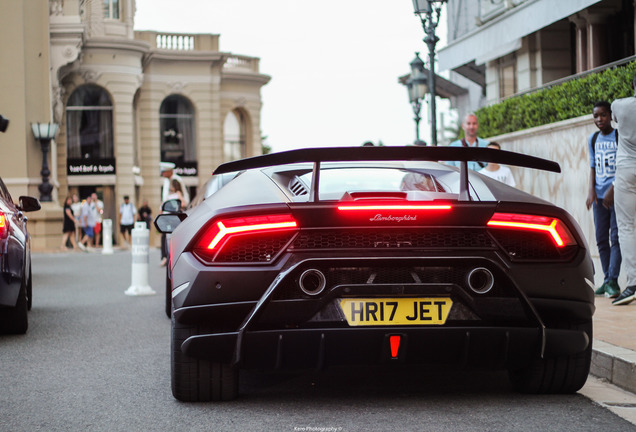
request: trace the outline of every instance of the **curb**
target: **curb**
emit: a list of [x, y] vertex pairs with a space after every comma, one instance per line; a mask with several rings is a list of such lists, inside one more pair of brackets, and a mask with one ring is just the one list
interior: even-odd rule
[[636, 393], [636, 352], [628, 349], [616, 346], [600, 340], [594, 339], [593, 344], [593, 350], [591, 363], [590, 374], [596, 377], [606, 380], [616, 386], [633, 393]]

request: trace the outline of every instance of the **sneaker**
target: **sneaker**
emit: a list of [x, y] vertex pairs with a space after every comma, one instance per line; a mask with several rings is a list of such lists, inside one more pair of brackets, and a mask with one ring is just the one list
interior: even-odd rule
[[605, 284], [605, 297], [611, 298], [615, 298], [618, 297], [621, 291], [619, 286], [616, 280], [611, 280]]
[[604, 295], [606, 292], [606, 283], [604, 283], [595, 291], [595, 295]]
[[86, 249], [86, 246], [82, 243], [78, 243], [78, 247], [83, 251], [87, 250]]
[[628, 286], [612, 303], [614, 305], [626, 305], [630, 303], [635, 300], [636, 294], [636, 285], [632, 286]]

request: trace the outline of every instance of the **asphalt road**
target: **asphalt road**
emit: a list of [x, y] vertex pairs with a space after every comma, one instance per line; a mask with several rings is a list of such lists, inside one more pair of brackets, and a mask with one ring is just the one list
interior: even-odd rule
[[149, 280], [157, 295], [132, 298], [123, 294], [131, 283], [131, 254], [119, 251], [109, 256], [93, 253], [67, 253], [33, 254], [34, 296], [29, 332], [23, 336], [0, 336], [0, 431], [302, 431], [313, 432], [344, 431], [635, 431], [636, 427], [581, 395], [553, 396], [526, 396], [511, 392], [505, 374], [477, 371], [431, 370], [402, 370], [389, 372], [366, 368], [328, 370], [324, 373], [280, 374], [250, 372], [241, 374], [240, 396], [236, 401], [223, 403], [181, 403], [173, 399], [170, 390], [169, 344], [170, 325], [163, 308], [163, 269], [158, 268], [159, 252], [151, 249]]

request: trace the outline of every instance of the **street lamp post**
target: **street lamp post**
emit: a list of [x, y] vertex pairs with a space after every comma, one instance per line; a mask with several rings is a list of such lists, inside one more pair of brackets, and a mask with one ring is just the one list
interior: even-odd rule
[[55, 123], [32, 123], [31, 125], [33, 134], [36, 140], [40, 142], [42, 153], [43, 153], [42, 168], [40, 173], [42, 177], [42, 182], [38, 187], [40, 194], [40, 201], [44, 202], [48, 202], [52, 201], [52, 194], [53, 186], [49, 181], [50, 171], [48, 161], [48, 154], [50, 150], [50, 141], [55, 138], [59, 127], [59, 125]]
[[410, 77], [406, 83], [409, 96], [409, 100], [413, 108], [416, 131], [416, 136], [415, 145], [422, 145], [419, 135], [419, 127], [421, 103], [428, 91], [427, 84], [427, 78], [424, 72], [424, 64], [417, 52], [415, 59], [410, 63], [411, 71]]
[[435, 53], [435, 47], [439, 39], [435, 34], [435, 30], [439, 22], [441, 7], [447, 0], [413, 0], [414, 12], [420, 17], [425, 34], [424, 42], [428, 45], [429, 53], [428, 87], [430, 94], [431, 134], [431, 144], [437, 147], [437, 136], [435, 78], [435, 69], [434, 65]]

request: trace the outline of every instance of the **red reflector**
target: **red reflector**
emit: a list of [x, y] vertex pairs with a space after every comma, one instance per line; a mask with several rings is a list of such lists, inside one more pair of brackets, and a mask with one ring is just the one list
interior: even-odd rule
[[391, 357], [393, 358], [397, 358], [399, 350], [399, 348], [401, 340], [401, 336], [399, 335], [391, 335], [389, 339], [390, 339]]
[[0, 214], [0, 238], [7, 238], [9, 229], [8, 225], [8, 221], [5, 214], [1, 213]]
[[524, 214], [500, 213], [495, 213], [487, 224], [490, 227], [525, 230], [530, 231], [542, 231], [550, 235], [556, 246], [561, 247], [577, 244], [576, 242], [568, 229], [559, 219], [550, 217]]

